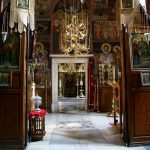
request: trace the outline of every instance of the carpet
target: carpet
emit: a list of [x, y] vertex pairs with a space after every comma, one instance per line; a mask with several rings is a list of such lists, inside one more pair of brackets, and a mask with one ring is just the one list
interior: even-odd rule
[[65, 121], [67, 122], [62, 122], [58, 123], [54, 129], [53, 128], [52, 135], [50, 140], [50, 144], [72, 144], [89, 143], [94, 143], [105, 142], [105, 140], [103, 136], [98, 129], [95, 129], [91, 121]]
[[59, 129], [59, 128], [64, 129], [78, 129], [85, 128], [83, 129], [88, 128], [94, 128], [92, 122], [90, 121], [68, 121], [64, 122], [61, 122], [56, 125], [56, 128]]

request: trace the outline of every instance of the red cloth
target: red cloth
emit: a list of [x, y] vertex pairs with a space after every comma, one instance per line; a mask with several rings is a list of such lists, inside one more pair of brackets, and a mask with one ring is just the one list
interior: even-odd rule
[[31, 111], [29, 114], [29, 116], [30, 118], [35, 117], [45, 117], [45, 116], [47, 113], [47, 111], [43, 109], [38, 110], [40, 111]]

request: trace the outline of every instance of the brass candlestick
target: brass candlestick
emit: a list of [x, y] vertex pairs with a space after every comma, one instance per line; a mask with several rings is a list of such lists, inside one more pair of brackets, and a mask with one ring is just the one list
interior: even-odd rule
[[84, 92], [83, 87], [83, 79], [82, 78], [83, 76], [81, 72], [80, 86], [80, 97], [84, 97], [83, 90]]
[[79, 86], [79, 80], [77, 78], [77, 84], [76, 82], [77, 90], [77, 99], [79, 96], [79, 92], [78, 94]]

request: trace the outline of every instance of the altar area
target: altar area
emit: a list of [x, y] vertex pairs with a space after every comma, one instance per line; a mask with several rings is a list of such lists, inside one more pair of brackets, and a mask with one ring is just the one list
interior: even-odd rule
[[73, 108], [77, 110], [82, 110], [87, 111], [87, 105], [88, 85], [88, 64], [90, 55], [81, 56], [74, 58], [71, 56], [65, 56], [51, 55], [52, 59], [52, 112], [59, 112], [63, 110], [65, 108]]
[[59, 112], [71, 112], [69, 113], [74, 112], [78, 112], [85, 111], [86, 107], [85, 109], [85, 98], [83, 98], [77, 97], [79, 98], [75, 97], [65, 97], [61, 98], [58, 98], [58, 104]]

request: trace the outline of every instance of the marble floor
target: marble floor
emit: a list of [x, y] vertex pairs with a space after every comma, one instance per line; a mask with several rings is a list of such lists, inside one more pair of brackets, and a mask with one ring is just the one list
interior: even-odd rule
[[107, 114], [96, 113], [90, 112], [90, 113], [79, 111], [69, 111], [71, 112], [63, 113], [65, 112], [57, 113], [51, 113], [47, 114], [46, 119], [46, 134], [42, 140], [28, 143], [26, 150], [147, 150], [150, 148], [148, 147], [142, 147], [144, 146], [136, 147], [126, 147], [121, 138], [121, 134], [119, 132], [118, 128], [117, 128], [112, 125], [113, 123], [113, 119], [112, 117], [108, 117]]

